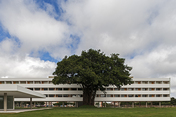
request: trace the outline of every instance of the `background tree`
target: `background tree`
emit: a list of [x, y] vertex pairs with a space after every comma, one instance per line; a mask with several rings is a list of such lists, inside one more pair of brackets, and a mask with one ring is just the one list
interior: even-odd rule
[[81, 85], [83, 89], [83, 105], [94, 105], [94, 101], [97, 89], [98, 90], [99, 89], [104, 92], [106, 86], [113, 85], [117, 86], [119, 88], [123, 85], [131, 84], [132, 83], [131, 78], [129, 78], [130, 73], [129, 73], [132, 68], [125, 65], [124, 64], [125, 59], [121, 58], [118, 58], [119, 54], [111, 54], [111, 56], [110, 57], [105, 55], [104, 53], [99, 50], [97, 50], [89, 49], [87, 52], [83, 50], [80, 56], [76, 55], [73, 55], [69, 57], [65, 56], [65, 58], [61, 61], [57, 63], [57, 67], [52, 75], [56, 75], [55, 76], [52, 82], [55, 84], [72, 84], [76, 83]]

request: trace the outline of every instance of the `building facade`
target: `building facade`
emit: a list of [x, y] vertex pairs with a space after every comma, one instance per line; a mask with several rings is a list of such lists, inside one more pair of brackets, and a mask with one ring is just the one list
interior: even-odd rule
[[[116, 86], [112, 86], [106, 87], [105, 93], [99, 90], [97, 91], [95, 99], [96, 102], [151, 102], [158, 101], [156, 102], [163, 101], [170, 101], [170, 78], [133, 78], [134, 83], [130, 85], [126, 85], [121, 87], [121, 89], [116, 88]], [[47, 102], [82, 102], [83, 98], [82, 96], [83, 94], [82, 89], [80, 85], [74, 84], [68, 85], [70, 84], [64, 84], [54, 85], [52, 82], [53, 77], [48, 77], [50, 78], [0, 78], [0, 86], [4, 87], [9, 86], [7, 87], [14, 86], [19, 86], [36, 93], [46, 96], [47, 97], [41, 98], [32, 98], [33, 103], [34, 102], [46, 102], [46, 104], [48, 104]], [[13, 96], [14, 97], [14, 101], [23, 102], [29, 102], [31, 98], [16, 98], [15, 96], [6, 94], [9, 96]], [[3, 95], [1, 94], [5, 93], [4, 92], [0, 93], [0, 100]]]

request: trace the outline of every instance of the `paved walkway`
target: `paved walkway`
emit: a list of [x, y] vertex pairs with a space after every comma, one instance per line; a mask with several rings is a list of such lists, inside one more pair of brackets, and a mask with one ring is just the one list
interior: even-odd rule
[[52, 109], [50, 108], [42, 108], [38, 109], [22, 109], [8, 110], [6, 111], [0, 110], [0, 113], [17, 113], [31, 111], [41, 110], [48, 109]]

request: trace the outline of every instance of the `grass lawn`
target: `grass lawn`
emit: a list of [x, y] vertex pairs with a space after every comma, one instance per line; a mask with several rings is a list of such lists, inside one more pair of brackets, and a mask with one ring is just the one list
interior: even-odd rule
[[0, 114], [0, 117], [176, 117], [176, 108], [174, 107], [170, 108], [55, 108], [51, 109], [41, 110], [36, 111], [19, 113], [11, 114]]

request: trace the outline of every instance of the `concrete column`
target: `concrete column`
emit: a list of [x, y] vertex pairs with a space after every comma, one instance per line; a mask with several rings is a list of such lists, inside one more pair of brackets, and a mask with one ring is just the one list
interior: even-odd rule
[[151, 101], [151, 106], [152, 108], [153, 104]]
[[76, 107], [78, 107], [78, 102], [76, 102]]
[[32, 109], [32, 97], [30, 97], [30, 109]]
[[7, 93], [4, 93], [4, 111], [7, 111]]
[[36, 106], [36, 102], [34, 102], [34, 108]]
[[146, 109], [147, 107], [147, 101], [146, 103]]
[[121, 103], [122, 102], [118, 102], [119, 108]]
[[106, 106], [106, 100], [105, 102], [105, 108]]
[[14, 96], [13, 97], [13, 111], [15, 109], [15, 105]]
[[134, 102], [132, 102], [132, 108], [134, 108]]
[[161, 107], [161, 102], [159, 102], [159, 107]]
[[114, 109], [115, 107], [115, 101], [114, 103]]
[[64, 102], [62, 102], [63, 108], [64, 106]]
[[22, 107], [22, 100], [20, 103], [20, 107]]

